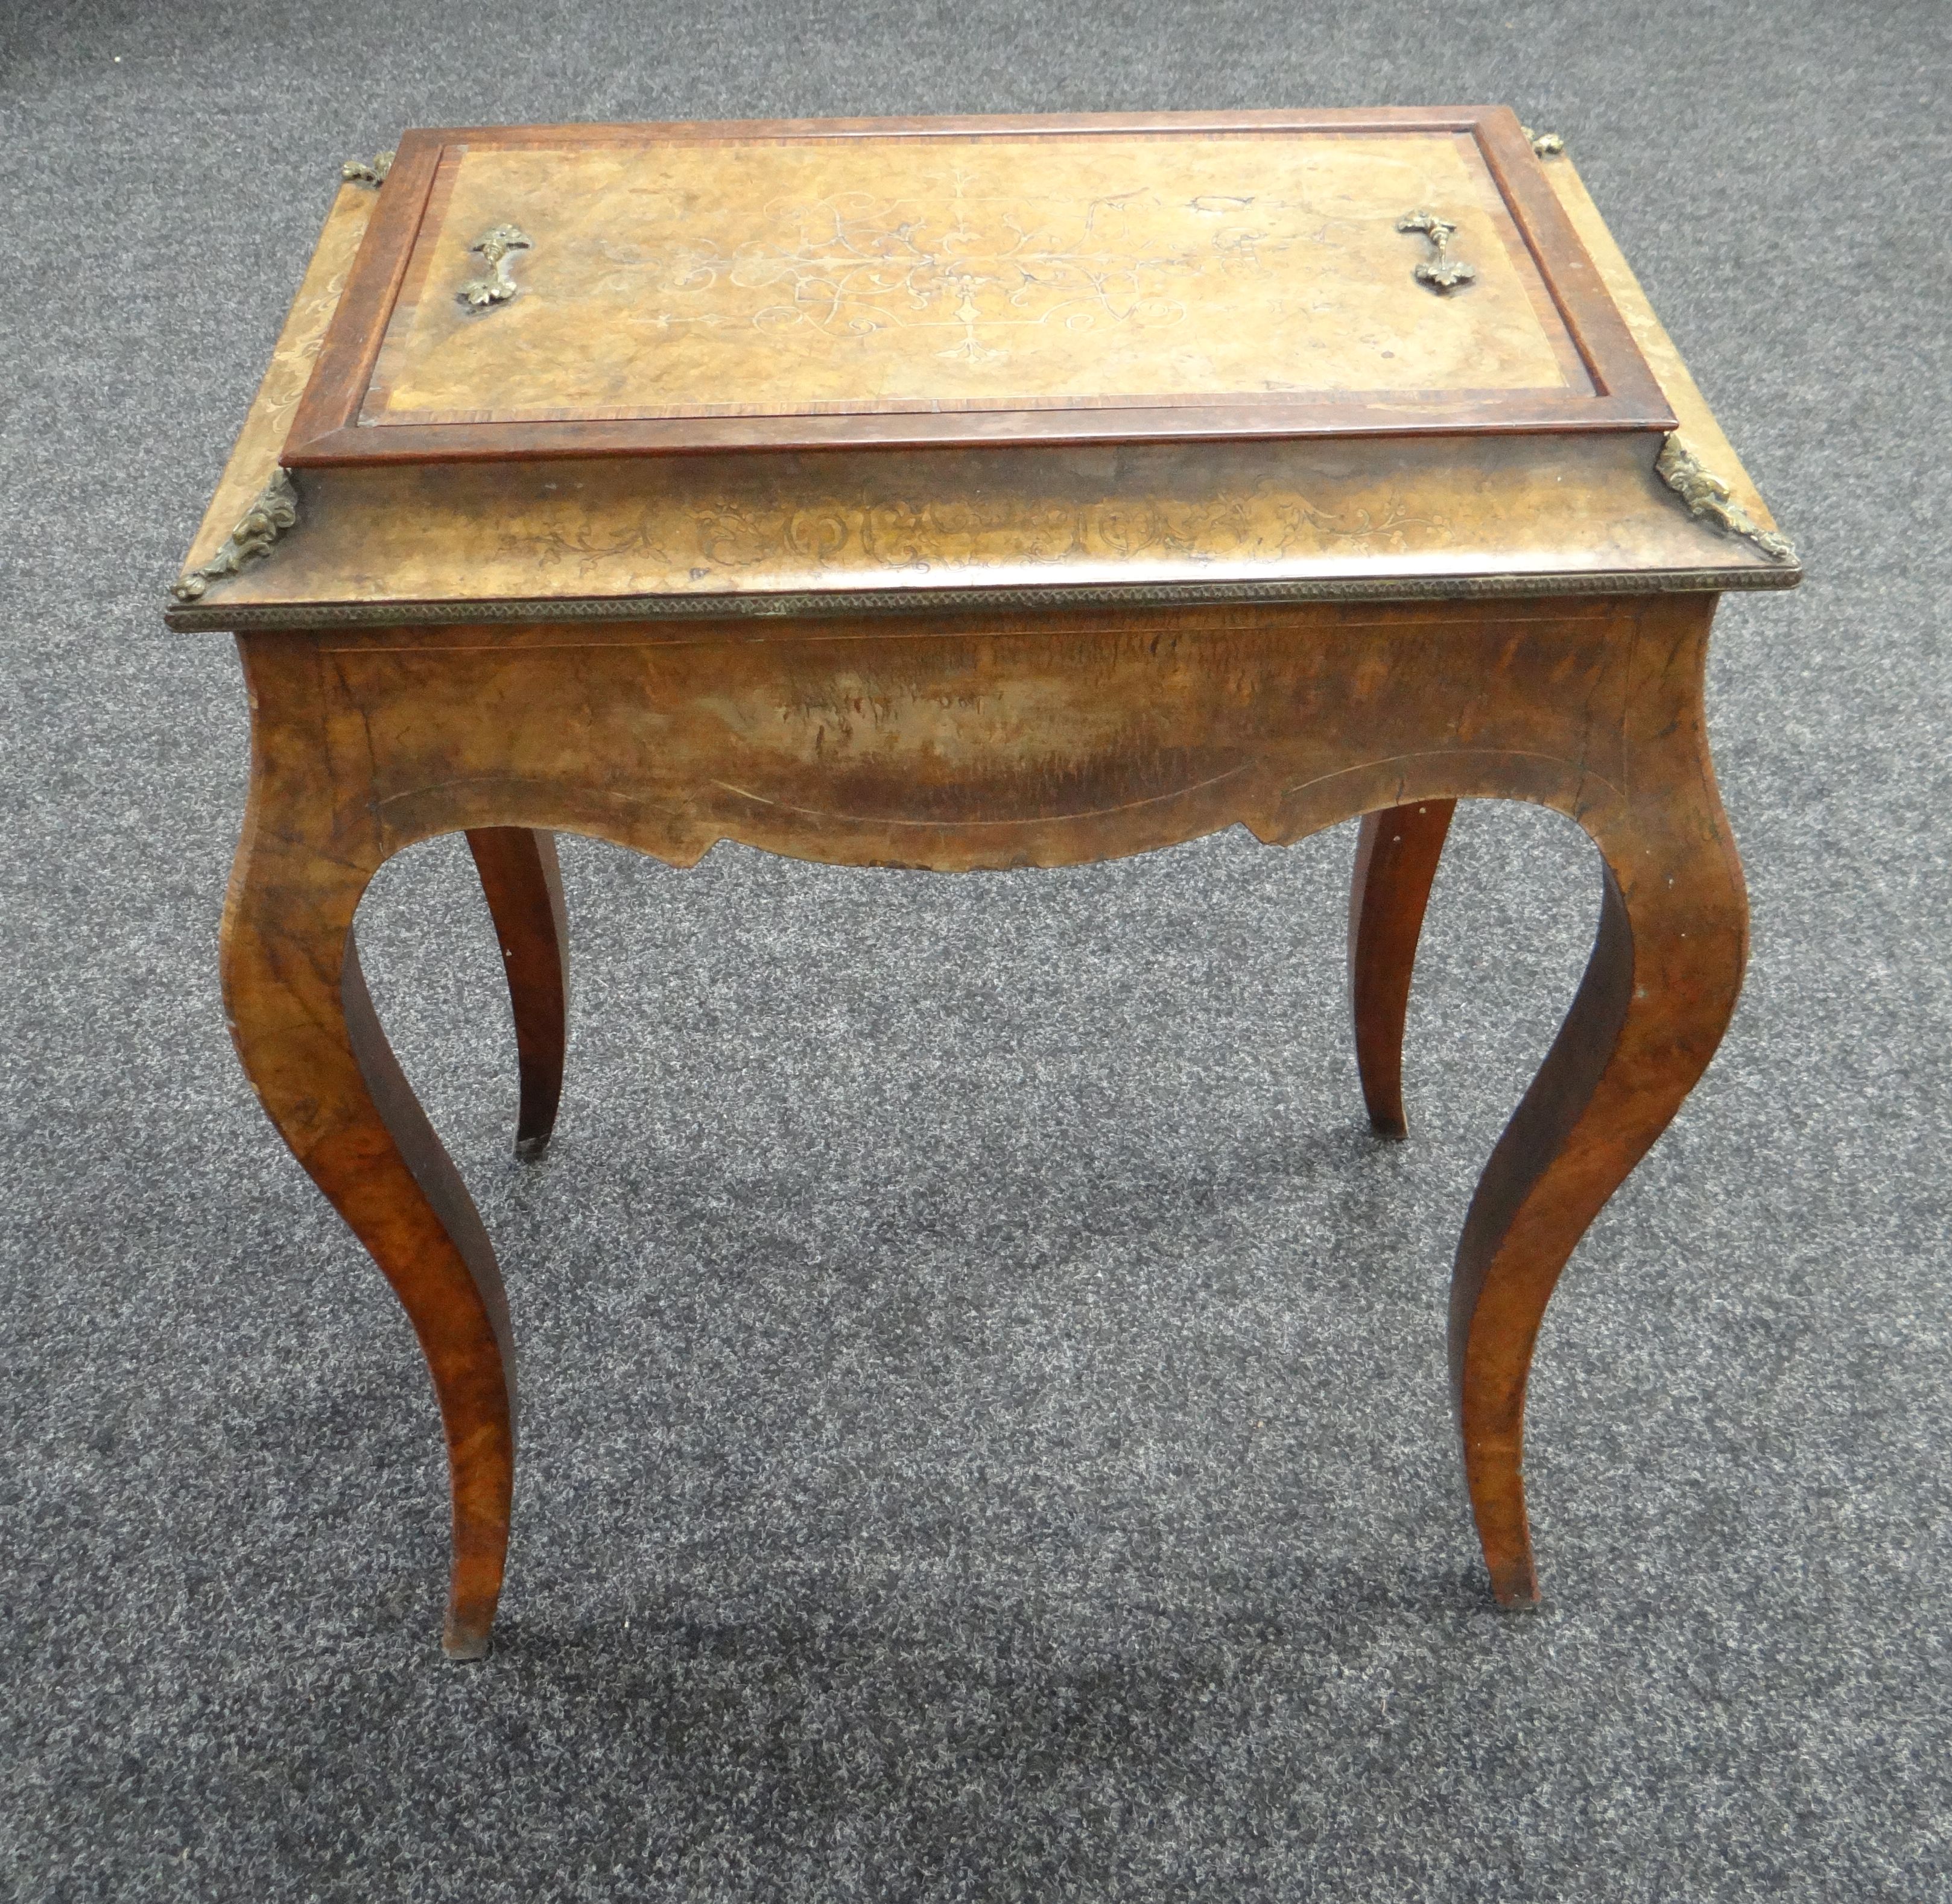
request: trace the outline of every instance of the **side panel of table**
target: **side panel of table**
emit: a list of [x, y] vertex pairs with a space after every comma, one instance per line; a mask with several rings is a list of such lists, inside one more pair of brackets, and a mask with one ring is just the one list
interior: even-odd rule
[[[1237, 823], [1278, 844], [1366, 812], [1462, 798], [1520, 798], [1568, 813], [1597, 843], [1606, 888], [1599, 945], [1563, 1031], [1488, 1165], [1467, 1222], [1453, 1291], [1452, 1358], [1469, 1485], [1495, 1590], [1507, 1605], [1538, 1597], [1520, 1471], [1525, 1380], [1543, 1309], [1570, 1250], [1706, 1067], [1733, 1008], [1746, 951], [1745, 899], [1706, 753], [1700, 697], [1713, 596], [1255, 608], [843, 624], [554, 626], [251, 635], [241, 641], [255, 709], [253, 792], [225, 924], [225, 988], [240, 1055], [275, 1124], [389, 1277], [418, 1330], [443, 1405], [454, 1480], [455, 1564], [446, 1643], [456, 1657], [484, 1652], [501, 1578], [514, 1454], [512, 1349], [491, 1250], [459, 1182], [398, 1077], [359, 985], [351, 929], [360, 893], [393, 853], [432, 834], [496, 827], [580, 832], [688, 864], [721, 837], [812, 860], [959, 870], [1079, 863], [1179, 843]], [[1406, 983], [1414, 931], [1377, 968]]]

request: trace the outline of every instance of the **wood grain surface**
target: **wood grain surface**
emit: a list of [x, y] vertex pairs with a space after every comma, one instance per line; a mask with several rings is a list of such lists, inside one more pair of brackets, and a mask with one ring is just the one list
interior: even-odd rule
[[1403, 1044], [1416, 952], [1430, 892], [1453, 813], [1455, 801], [1440, 799], [1393, 807], [1366, 814], [1361, 826], [1352, 881], [1348, 945], [1351, 999], [1359, 1074], [1372, 1127], [1379, 1135], [1400, 1139], [1408, 1134], [1401, 1079]]
[[329, 322], [339, 303], [377, 200], [374, 192], [350, 184], [341, 186], [333, 202], [314, 253], [274, 347], [270, 362], [183, 564], [189, 571], [208, 560], [258, 498], [279, 466], [300, 401], [309, 384]]
[[659, 458], [649, 480], [627, 458], [299, 472], [299, 521], [274, 552], [169, 620], [180, 627], [511, 618], [572, 615], [899, 611], [916, 596], [938, 609], [996, 607], [982, 592], [1005, 591], [1025, 611], [1076, 590], [1124, 591], [1127, 599], [1259, 590], [1298, 599], [1368, 593], [1387, 597], [1793, 586], [1800, 572], [1692, 516], [1653, 472], [1660, 439], [1613, 435], [1388, 439], [1356, 454], [1317, 442], [1073, 446], [1059, 455], [1023, 448]]
[[[736, 142], [715, 145], [449, 148], [361, 413], [362, 423], [458, 423], [899, 408], [1029, 408], [1290, 395], [1406, 402], [1433, 392], [1592, 391], [1584, 364], [1473, 139], [1445, 131], [1363, 135], [1261, 132], [1193, 138], [1150, 134]], [[502, 310], [472, 311], [455, 292], [481, 267], [468, 249], [483, 233], [511, 223], [530, 237], [516, 297]], [[1428, 205], [1458, 225], [1455, 247], [1477, 270], [1466, 295], [1435, 295], [1413, 277], [1429, 246], [1398, 220]]]
[[[293, 467], [694, 450], [1385, 433], [1434, 429], [1664, 429], [1672, 421], [1659, 389], [1508, 108], [1431, 108], [1379, 114], [1162, 114], [999, 122], [978, 120], [408, 131], [286, 452]], [[1475, 276], [1443, 293], [1417, 275], [1430, 242], [1400, 225], [1420, 211], [1447, 220]], [[477, 243], [498, 230], [518, 233], [511, 299], [480, 305], [461, 292], [483, 268]]]
[[[1227, 593], [1300, 599], [1644, 588], [1793, 586], [1800, 571], [1691, 514], [1653, 471], [1661, 433], [1486, 431], [1326, 442], [1303, 438], [887, 450], [864, 449], [639, 459], [587, 454], [540, 461], [299, 469], [299, 524], [266, 558], [167, 614], [183, 630], [458, 618], [712, 613], [715, 600], [765, 613], [984, 605], [984, 592], [1036, 590], [1042, 599], [1192, 599]], [[303, 404], [355, 405], [379, 352], [380, 331], [338, 364], [323, 360], [327, 323], [356, 295], [376, 324], [396, 290], [443, 147], [427, 139], [404, 153], [382, 192], [347, 186], [191, 555], [207, 557], [291, 449], [293, 392], [321, 358]], [[1576, 242], [1556, 276], [1602, 291], [1603, 313], [1659, 369], [1659, 403], [1763, 527], [1772, 522], [1566, 159], [1537, 162], [1501, 114], [1470, 108], [1445, 128], [1439, 115], [1234, 115], [1213, 122], [1213, 138], [1264, 137], [1268, 120], [1335, 125], [1340, 137], [1462, 138], [1467, 127], [1529, 227], [1547, 224], [1531, 202], [1541, 195]], [[574, 134], [596, 150], [637, 150], [645, 134], [712, 152], [755, 127], [502, 129], [509, 155], [551, 153]], [[822, 148], [874, 148], [886, 124], [819, 124]], [[912, 121], [903, 136], [924, 155], [968, 136]], [[1559, 307], [1591, 357], [1594, 299]], [[391, 234], [349, 274], [346, 259], [371, 219]], [[1111, 121], [1111, 137], [1206, 121]], [[465, 128], [454, 138], [474, 151], [485, 136]], [[1079, 121], [1034, 122], [1056, 137]]]
[[[1672, 1115], [1712, 1053], [1733, 1008], [1745, 955], [1745, 899], [1706, 753], [1700, 694], [1713, 598], [1674, 597], [1087, 615], [946, 626], [936, 620], [789, 624], [761, 642], [717, 628], [549, 625], [251, 635], [239, 642], [253, 693], [253, 787], [224, 935], [225, 993], [241, 1057], [275, 1124], [387, 1274], [421, 1334], [448, 1428], [456, 1537], [447, 1645], [457, 1658], [484, 1652], [503, 1562], [515, 1449], [511, 1340], [486, 1236], [371, 1022], [350, 935], [360, 893], [393, 852], [437, 833], [486, 827], [577, 831], [688, 865], [721, 838], [813, 860], [954, 870], [1073, 864], [1181, 843], [1235, 824], [1277, 845], [1362, 813], [1471, 798], [1522, 798], [1569, 814], [1597, 843], [1609, 893], [1599, 946], [1563, 1034], [1486, 1171], [1458, 1258], [1451, 1342], [1467, 1477], [1494, 1587], [1506, 1605], [1537, 1597], [1522, 1474], [1523, 1395], [1534, 1337], [1557, 1275], [1585, 1227]], [[530, 936], [554, 936], [539, 883]]]
[[510, 999], [518, 1061], [519, 1097], [515, 1151], [526, 1160], [540, 1156], [553, 1132], [562, 1093], [567, 1046], [569, 959], [568, 920], [554, 835], [523, 827], [471, 828], [465, 834], [494, 926]]

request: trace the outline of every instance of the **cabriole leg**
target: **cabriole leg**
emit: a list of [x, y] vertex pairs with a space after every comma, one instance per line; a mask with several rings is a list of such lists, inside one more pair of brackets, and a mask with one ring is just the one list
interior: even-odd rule
[[512, 1343], [505, 1296], [493, 1251], [469, 1195], [407, 1084], [379, 1027], [361, 975], [352, 930], [352, 915], [374, 868], [349, 864], [297, 792], [298, 811], [281, 810], [276, 789], [267, 789], [261, 751], [224, 927], [223, 986], [233, 1037], [245, 1070], [275, 1127], [381, 1268], [408, 1314], [432, 1376], [446, 1432], [452, 1502], [452, 1561], [443, 1648], [457, 1660], [484, 1657], [503, 1577], [512, 1485], [516, 1409]]
[[543, 1154], [554, 1128], [562, 1086], [566, 1044], [568, 968], [568, 925], [554, 835], [548, 831], [521, 827], [471, 828], [466, 835], [493, 918], [510, 995], [518, 1054], [520, 1096], [515, 1150], [519, 1158], [535, 1158]]
[[1348, 951], [1352, 1005], [1359, 1074], [1372, 1127], [1379, 1135], [1400, 1139], [1407, 1135], [1401, 1080], [1402, 1050], [1408, 1002], [1422, 921], [1456, 802], [1451, 799], [1432, 799], [1371, 812], [1362, 821], [1350, 893]]
[[1594, 831], [1604, 864], [1604, 893], [1597, 945], [1566, 1021], [1488, 1162], [1467, 1218], [1456, 1262], [1450, 1307], [1450, 1359], [1468, 1486], [1494, 1593], [1505, 1606], [1533, 1605], [1538, 1599], [1522, 1469], [1525, 1390], [1533, 1349], [1548, 1299], [1567, 1259], [1592, 1220], [1671, 1120], [1713, 1054], [1735, 1006], [1746, 955], [1746, 902], [1741, 871], [1703, 755], [1701, 772], [1651, 815], [1616, 814]]

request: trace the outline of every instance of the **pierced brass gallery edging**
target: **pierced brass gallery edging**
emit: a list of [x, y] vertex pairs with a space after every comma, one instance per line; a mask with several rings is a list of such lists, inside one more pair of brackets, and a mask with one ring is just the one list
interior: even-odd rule
[[1550, 157], [1565, 155], [1566, 142], [1563, 136], [1553, 132], [1539, 133], [1522, 125], [1520, 129], [1522, 135], [1531, 145], [1536, 156], [1543, 160]]
[[1796, 587], [1802, 577], [1797, 567], [1478, 574], [1457, 577], [1322, 578], [1312, 580], [832, 590], [772, 593], [544, 598], [479, 601], [222, 605], [169, 608], [164, 620], [174, 632], [302, 630], [345, 627], [682, 619], [732, 620], [1107, 607], [1167, 608], [1206, 605], [1409, 601], [1716, 592]]
[[206, 593], [211, 583], [237, 574], [247, 563], [267, 556], [280, 536], [296, 524], [296, 492], [288, 472], [280, 467], [258, 498], [208, 561], [183, 574], [173, 586], [170, 593], [178, 604], [199, 602]]
[[1417, 211], [1397, 220], [1397, 231], [1427, 236], [1434, 252], [1431, 258], [1419, 262], [1414, 267], [1414, 277], [1441, 295], [1476, 278], [1475, 267], [1451, 255], [1448, 245], [1458, 229], [1455, 224], [1428, 211]]
[[371, 161], [356, 160], [347, 161], [342, 167], [343, 182], [367, 184], [376, 188], [385, 182], [396, 155], [393, 149], [379, 152]]
[[1656, 464], [1656, 474], [1684, 500], [1692, 514], [1708, 519], [1729, 533], [1749, 539], [1772, 561], [1793, 564], [1797, 559], [1793, 543], [1785, 535], [1763, 529], [1733, 497], [1728, 485], [1707, 470], [1683, 442], [1678, 433], [1670, 433], [1665, 439]]
[[472, 311], [486, 311], [515, 299], [519, 289], [512, 275], [511, 254], [532, 248], [533, 241], [517, 227], [504, 224], [489, 231], [469, 246], [470, 252], [480, 254], [492, 274], [468, 281], [456, 294], [459, 301]]

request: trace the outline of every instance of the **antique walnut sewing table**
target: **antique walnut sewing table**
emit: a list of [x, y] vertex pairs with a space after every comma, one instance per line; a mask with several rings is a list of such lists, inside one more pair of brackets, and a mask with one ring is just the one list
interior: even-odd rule
[[1678, 1109], [1728, 1023], [1745, 959], [1745, 896], [1703, 731], [1703, 655], [1720, 591], [1794, 586], [1800, 573], [1564, 155], [1502, 108], [1068, 118], [418, 130], [347, 177], [167, 611], [173, 627], [236, 633], [253, 714], [252, 791], [223, 932], [224, 993], [243, 1066], [280, 1134], [377, 1261], [411, 1317], [438, 1391], [450, 1460], [454, 1536], [447, 1652], [484, 1653], [503, 1574], [515, 1443], [513, 1342], [489, 1237], [382, 1037], [360, 974], [352, 927], [361, 892], [389, 855], [430, 835], [466, 831], [505, 956], [521, 1065], [520, 1152], [547, 1141], [562, 1080], [568, 954], [552, 833], [597, 836], [685, 866], [721, 838], [817, 861], [953, 871], [1071, 864], [1176, 843], [1237, 824], [1277, 845], [1360, 814], [1350, 933], [1356, 1050], [1374, 1127], [1400, 1136], [1400, 1040], [1424, 903], [1457, 798], [1523, 799], [1571, 815], [1596, 843], [1605, 877], [1597, 944], [1563, 1029], [1490, 1160], [1463, 1229], [1450, 1301], [1452, 1365], [1469, 1491], [1497, 1599], [1537, 1599], [1519, 1464], [1525, 1377], [1547, 1299], [1583, 1230]]

